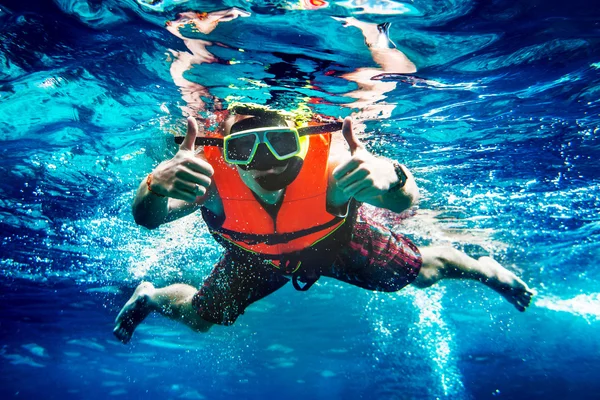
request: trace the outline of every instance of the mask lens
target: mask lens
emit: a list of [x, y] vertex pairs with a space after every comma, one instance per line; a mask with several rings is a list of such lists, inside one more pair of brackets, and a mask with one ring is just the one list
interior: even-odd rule
[[256, 134], [252, 134], [242, 135], [238, 137], [231, 136], [227, 141], [225, 150], [226, 154], [226, 159], [231, 162], [249, 162], [253, 154], [256, 145], [257, 139]]
[[300, 150], [299, 145], [298, 138], [295, 132], [290, 130], [279, 130], [277, 131], [271, 131], [266, 133], [266, 138], [271, 147], [275, 154], [279, 158], [288, 158], [293, 156], [297, 154]]

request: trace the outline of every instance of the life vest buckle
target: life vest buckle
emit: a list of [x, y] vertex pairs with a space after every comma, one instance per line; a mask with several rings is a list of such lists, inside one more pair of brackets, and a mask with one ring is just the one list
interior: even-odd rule
[[299, 291], [307, 291], [320, 277], [311, 270], [301, 269], [302, 262], [300, 257], [296, 256], [291, 257], [287, 257], [281, 260], [280, 261], [279, 269], [286, 275], [291, 275], [291, 278], [294, 288]]
[[301, 285], [300, 284], [298, 280], [299, 276], [301, 275], [297, 272], [292, 275], [292, 283], [295, 289], [299, 291], [306, 291], [319, 279], [318, 275], [315, 279], [314, 277], [309, 278], [305, 276], [302, 276], [302, 282], [305, 284]]

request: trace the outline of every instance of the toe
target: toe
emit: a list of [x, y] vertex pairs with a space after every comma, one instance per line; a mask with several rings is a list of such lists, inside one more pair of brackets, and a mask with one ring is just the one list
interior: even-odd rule
[[128, 343], [130, 338], [124, 328], [118, 328], [120, 329], [115, 329], [114, 333], [117, 338], [123, 343], [125, 344]]
[[520, 296], [519, 295], [519, 300], [527, 306], [531, 303], [532, 299], [532, 297], [530, 294], [526, 293], [525, 293]]
[[517, 301], [520, 307], [524, 308], [523, 309], [522, 311], [524, 311], [529, 306], [531, 302], [531, 298], [527, 297], [520, 297]]

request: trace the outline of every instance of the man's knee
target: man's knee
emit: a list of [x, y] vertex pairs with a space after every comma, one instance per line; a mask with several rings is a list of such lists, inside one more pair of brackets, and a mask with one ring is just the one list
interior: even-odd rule
[[436, 283], [444, 277], [445, 270], [452, 262], [456, 255], [457, 250], [449, 246], [432, 246], [420, 248], [422, 259], [422, 265], [419, 274], [413, 283], [414, 286], [421, 288], [429, 287]]
[[422, 257], [423, 263], [423, 267], [440, 270], [451, 264], [456, 257], [459, 251], [450, 246], [431, 246], [429, 247], [424, 247], [420, 249]]
[[429, 287], [438, 282], [441, 278], [439, 269], [433, 268], [429, 268], [422, 266], [417, 277], [412, 283], [415, 286], [419, 288], [425, 288]]

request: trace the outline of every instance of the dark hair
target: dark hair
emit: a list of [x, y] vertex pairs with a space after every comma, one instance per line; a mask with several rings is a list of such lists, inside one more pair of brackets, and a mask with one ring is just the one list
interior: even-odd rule
[[264, 127], [279, 126], [287, 127], [286, 119], [281, 114], [276, 111], [254, 106], [244, 105], [233, 107], [232, 113], [242, 115], [250, 115], [254, 117], [250, 118], [247, 118], [235, 123], [231, 126], [230, 133], [236, 133], [245, 130]]

